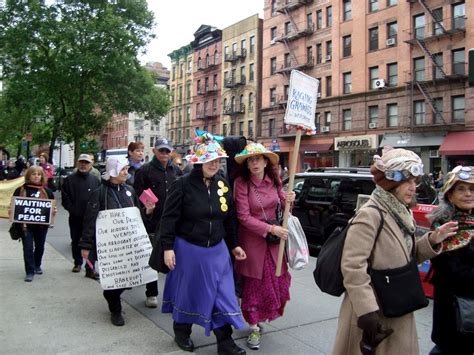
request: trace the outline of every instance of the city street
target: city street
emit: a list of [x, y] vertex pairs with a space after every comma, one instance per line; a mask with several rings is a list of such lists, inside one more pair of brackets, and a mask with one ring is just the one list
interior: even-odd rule
[[[84, 277], [84, 271], [77, 275], [71, 272], [73, 264], [71, 256], [67, 214], [62, 207], [58, 206], [58, 213], [54, 227], [49, 230], [43, 265], [44, 275], [36, 275], [32, 283], [23, 282], [24, 272], [21, 244], [11, 240], [7, 232], [9, 225], [8, 220], [0, 220], [0, 353], [5, 354], [77, 354], [81, 353], [178, 354], [184, 353], [174, 344], [171, 315], [161, 313], [161, 295], [158, 309], [145, 308], [145, 286], [123, 292], [124, 327], [115, 327], [110, 323], [108, 310], [99, 283]], [[310, 264], [304, 271], [292, 271], [291, 300], [283, 317], [265, 326], [260, 351], [247, 350], [247, 354], [330, 354], [335, 338], [340, 299], [321, 293], [313, 281], [312, 273], [316, 259], [312, 257]], [[432, 302], [428, 307], [417, 312], [416, 317], [421, 354], [427, 354], [433, 345], [430, 339]], [[192, 338], [197, 348], [195, 354], [216, 354], [215, 336], [205, 337], [202, 327], [194, 326]], [[245, 346], [247, 331], [235, 331], [234, 336], [240, 345]], [[161, 294], [164, 278], [160, 273], [159, 288]]]

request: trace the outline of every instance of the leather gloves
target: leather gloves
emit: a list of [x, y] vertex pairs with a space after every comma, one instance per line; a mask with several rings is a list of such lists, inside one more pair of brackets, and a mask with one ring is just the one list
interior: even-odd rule
[[357, 326], [363, 330], [363, 334], [362, 339], [360, 343], [360, 347], [362, 354], [367, 355], [374, 355], [376, 347], [386, 338], [393, 333], [393, 329], [383, 327], [380, 322], [380, 318], [377, 312], [372, 312], [358, 317]]

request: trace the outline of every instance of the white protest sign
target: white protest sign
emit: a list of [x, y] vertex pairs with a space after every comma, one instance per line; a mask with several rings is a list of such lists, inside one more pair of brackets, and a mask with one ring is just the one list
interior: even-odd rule
[[142, 220], [138, 207], [130, 207], [126, 208], [100, 211], [96, 223], [96, 233], [97, 255], [100, 277], [100, 282], [103, 289], [114, 289], [132, 287], [148, 283], [157, 280], [158, 277], [157, 272], [150, 268], [148, 263], [152, 248], [150, 241]]
[[285, 124], [298, 126], [302, 126], [307, 129], [311, 130], [315, 130], [315, 114], [319, 81], [316, 79], [296, 70], [292, 70], [290, 78], [290, 83], [288, 101], [284, 119]]

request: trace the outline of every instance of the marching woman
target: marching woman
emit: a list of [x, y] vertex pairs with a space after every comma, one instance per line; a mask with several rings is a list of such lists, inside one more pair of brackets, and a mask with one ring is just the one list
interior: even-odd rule
[[[24, 235], [22, 238], [24, 262], [26, 274], [24, 281], [29, 282], [33, 281], [34, 274], [40, 275], [44, 273], [41, 267], [47, 233], [49, 226], [37, 224], [24, 224]], [[54, 195], [52, 191], [45, 186], [47, 179], [44, 171], [41, 167], [33, 166], [26, 170], [25, 177], [25, 181], [24, 185], [17, 188], [12, 196], [37, 198], [44, 199], [54, 199]], [[56, 215], [56, 207], [52, 213]]]
[[446, 175], [445, 183], [441, 190], [440, 204], [430, 217], [434, 228], [434, 233], [439, 233], [441, 224], [454, 220], [458, 225], [457, 233], [442, 243], [442, 254], [432, 259], [434, 292], [432, 340], [436, 345], [430, 354], [443, 354], [470, 355], [474, 354], [474, 334], [464, 334], [456, 329], [456, 310], [454, 306], [454, 297], [459, 296], [474, 299], [474, 172], [474, 167], [458, 166]]
[[[276, 219], [276, 212], [278, 205], [283, 209], [286, 201], [293, 202], [295, 198], [295, 192], [284, 193], [277, 169], [279, 158], [276, 154], [267, 150], [261, 143], [250, 143], [234, 158], [240, 166], [234, 185], [237, 216], [240, 222], [239, 231], [239, 241], [247, 254], [247, 260], [236, 260], [236, 269], [242, 289], [242, 299], [241, 306], [244, 318], [249, 323], [250, 333], [246, 343], [248, 347], [255, 350], [260, 348], [261, 334], [260, 322], [271, 321], [283, 315], [284, 308], [290, 298], [289, 291], [291, 279], [286, 262], [282, 264], [282, 273], [280, 277], [275, 277], [275, 270], [278, 257], [280, 239], [288, 239], [288, 230], [278, 225], [269, 224], [268, 221]], [[278, 236], [273, 244], [268, 243], [266, 237], [269, 233]]]
[[164, 262], [171, 271], [167, 275], [164, 288], [162, 313], [172, 313], [175, 341], [182, 350], [193, 352], [194, 345], [190, 337], [193, 323], [204, 327], [207, 336], [213, 331], [217, 339], [217, 349], [219, 354], [246, 354], [245, 350], [239, 347], [232, 338], [232, 326], [239, 329], [244, 327], [234, 285], [232, 264], [229, 249], [238, 261], [247, 258], [244, 250], [238, 246], [236, 236], [235, 215], [232, 194], [227, 181], [218, 174], [221, 165], [220, 160], [227, 157], [226, 153], [210, 135], [206, 134], [197, 138], [200, 143], [191, 159], [193, 166], [192, 171], [173, 182], [167, 197], [161, 221], [159, 235], [164, 251]]
[[44, 152], [39, 155], [39, 165], [43, 170], [46, 176], [46, 181], [45, 185], [49, 187], [49, 188], [53, 188], [54, 187], [53, 180], [54, 173], [54, 169], [53, 165], [48, 162], [49, 156], [47, 153]]

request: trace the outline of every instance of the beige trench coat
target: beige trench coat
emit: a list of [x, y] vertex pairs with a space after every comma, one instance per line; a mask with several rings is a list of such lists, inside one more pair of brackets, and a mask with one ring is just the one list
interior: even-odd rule
[[[410, 259], [410, 253], [404, 240], [403, 233], [392, 215], [372, 196], [366, 205], [375, 205], [380, 208], [385, 219], [384, 226], [374, 247], [375, 236], [380, 222], [380, 215], [376, 209], [363, 207], [355, 218], [352, 225], [348, 231], [345, 243], [341, 267], [346, 290], [339, 314], [338, 326], [333, 355], [352, 355], [361, 354], [359, 344], [362, 337], [362, 330], [357, 327], [357, 320], [359, 316], [379, 310], [377, 300], [371, 285], [370, 277], [367, 272], [367, 260], [371, 257], [371, 266], [376, 269], [396, 268], [407, 264]], [[419, 354], [418, 342], [414, 314], [412, 313], [396, 318], [386, 318], [381, 315], [381, 324], [393, 329], [394, 333], [384, 340], [376, 349], [376, 354], [391, 355], [412, 355]], [[416, 259], [420, 263], [439, 254], [429, 244], [428, 233], [416, 240]]]

